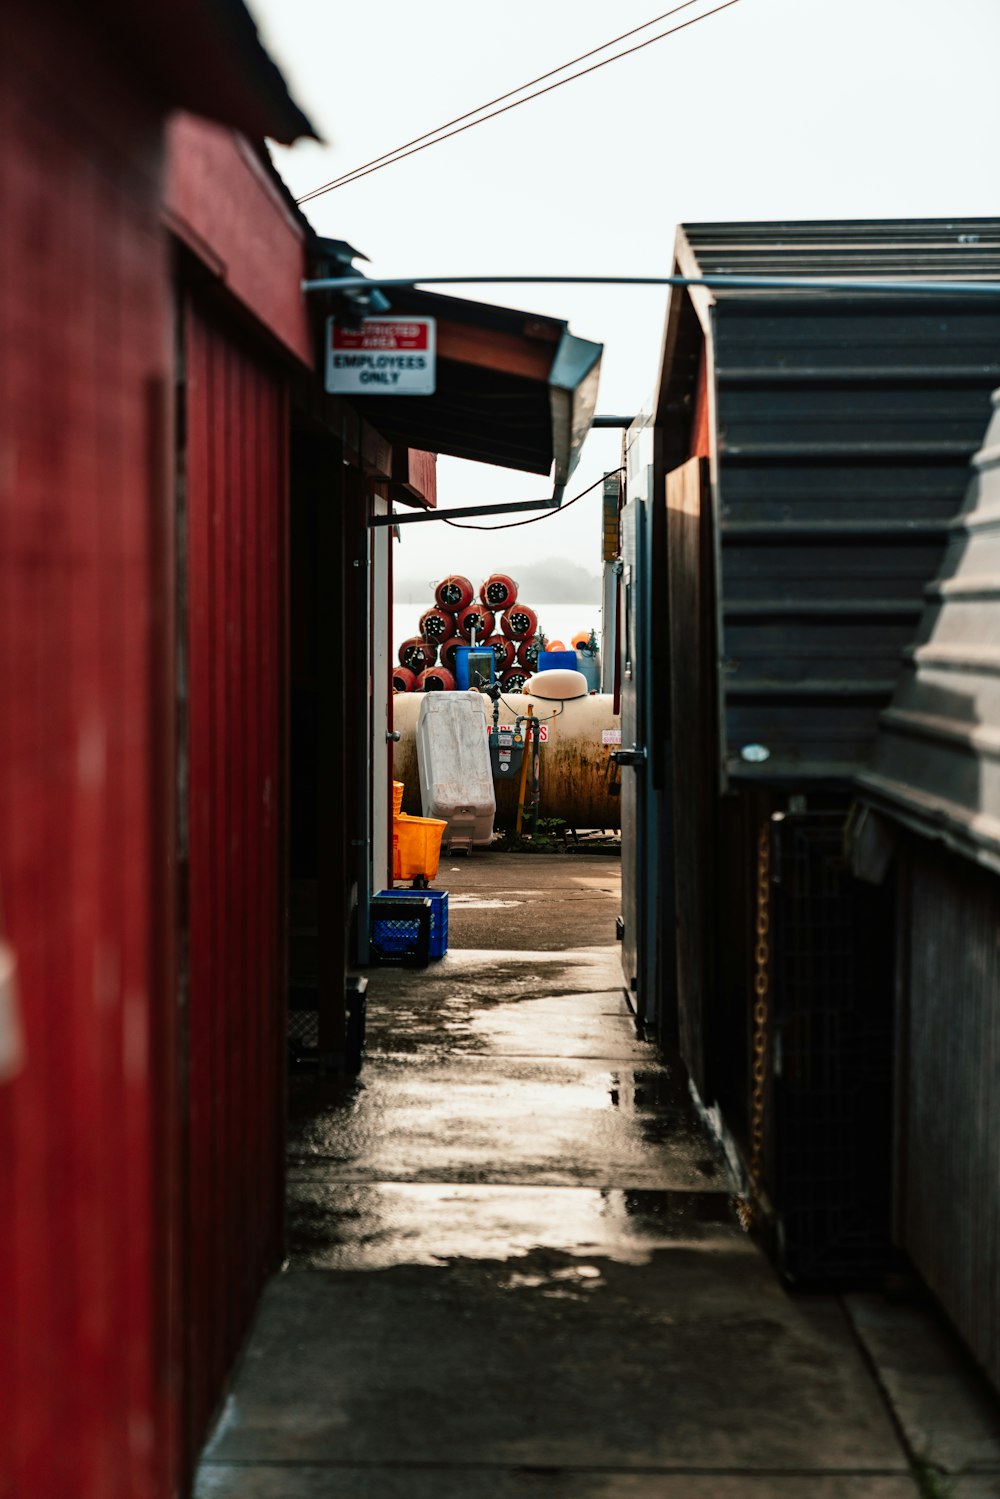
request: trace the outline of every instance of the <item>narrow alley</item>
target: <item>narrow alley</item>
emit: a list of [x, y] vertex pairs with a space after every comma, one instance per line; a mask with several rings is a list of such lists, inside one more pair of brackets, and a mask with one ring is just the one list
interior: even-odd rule
[[[941, 1451], [935, 1420], [946, 1430], [950, 1465], [980, 1471], [957, 1491], [963, 1498], [995, 1492], [1000, 1456], [993, 1410], [921, 1312], [885, 1313], [882, 1298], [789, 1295], [736, 1220], [726, 1167], [692, 1110], [685, 1085], [636, 1035], [622, 990], [614, 932], [619, 866], [609, 858], [491, 855], [441, 864], [452, 891], [451, 953], [428, 971], [372, 970], [368, 1054], [360, 1080], [339, 1094], [317, 1079], [293, 1078], [288, 1268], [270, 1284], [239, 1374], [199, 1473], [198, 1499], [474, 1499], [543, 1494], [592, 1499], [676, 1496], [900, 1499], [921, 1492], [910, 1465], [915, 1451]], [[907, 1389], [907, 1368], [920, 1369], [917, 1390]]]

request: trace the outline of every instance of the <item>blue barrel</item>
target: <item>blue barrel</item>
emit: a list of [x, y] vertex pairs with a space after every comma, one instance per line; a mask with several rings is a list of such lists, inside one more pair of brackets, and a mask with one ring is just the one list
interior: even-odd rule
[[576, 668], [585, 676], [589, 691], [600, 691], [600, 657], [590, 652], [576, 651]]

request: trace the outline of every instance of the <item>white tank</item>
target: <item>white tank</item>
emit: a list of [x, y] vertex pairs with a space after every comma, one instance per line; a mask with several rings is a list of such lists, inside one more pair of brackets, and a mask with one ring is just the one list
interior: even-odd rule
[[[500, 722], [511, 723], [517, 713], [525, 714], [531, 706], [547, 727], [541, 753], [541, 816], [560, 817], [573, 827], [620, 827], [621, 772], [610, 756], [620, 744], [620, 717], [614, 713], [611, 695], [593, 695], [562, 703], [506, 693], [500, 705]], [[393, 698], [394, 727], [400, 732], [400, 742], [394, 746], [394, 776], [405, 785], [403, 810], [417, 812], [420, 784], [416, 748], [416, 722], [425, 694], [402, 693]], [[520, 776], [513, 782], [496, 786], [498, 825], [511, 825], [515, 816]], [[484, 721], [492, 715], [492, 705], [485, 696], [477, 696]], [[434, 694], [440, 697], [466, 694]]]
[[448, 825], [443, 836], [443, 845], [450, 849], [490, 844], [493, 834], [496, 805], [487, 735], [481, 695], [475, 691], [422, 693], [416, 727], [416, 745], [423, 816], [444, 819]]

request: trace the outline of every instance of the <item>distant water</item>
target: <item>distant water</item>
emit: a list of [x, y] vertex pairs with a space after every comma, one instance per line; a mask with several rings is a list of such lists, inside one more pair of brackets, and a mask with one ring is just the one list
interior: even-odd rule
[[[601, 609], [599, 604], [559, 605], [536, 604], [533, 600], [527, 598], [524, 602], [534, 609], [538, 616], [540, 628], [549, 640], [561, 640], [568, 648], [572, 636], [582, 631], [595, 630], [599, 642], [601, 637]], [[393, 652], [394, 659], [401, 643], [406, 639], [418, 633], [419, 620], [424, 610], [433, 606], [433, 598], [423, 605], [395, 604], [393, 610], [394, 641]]]

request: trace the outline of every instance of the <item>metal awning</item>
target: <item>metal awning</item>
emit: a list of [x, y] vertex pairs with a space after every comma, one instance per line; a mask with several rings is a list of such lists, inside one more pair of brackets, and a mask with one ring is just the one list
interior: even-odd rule
[[575, 469], [594, 414], [603, 346], [571, 334], [566, 321], [527, 312], [408, 288], [390, 293], [392, 314], [435, 317], [437, 324], [437, 381], [434, 395], [361, 397], [351, 400], [362, 416], [394, 444], [553, 477], [556, 490], [560, 493]]

